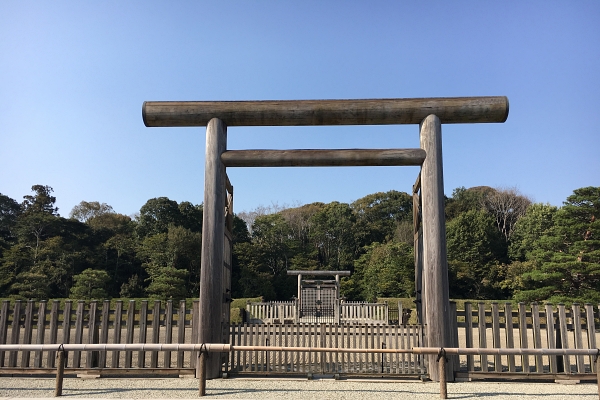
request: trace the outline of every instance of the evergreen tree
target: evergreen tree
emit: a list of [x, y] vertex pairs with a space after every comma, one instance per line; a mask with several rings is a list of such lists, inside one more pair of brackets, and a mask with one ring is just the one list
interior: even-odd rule
[[528, 258], [534, 262], [534, 268], [522, 274], [525, 289], [515, 294], [516, 299], [522, 301], [579, 302], [600, 302], [600, 220], [600, 187], [586, 187], [575, 190], [573, 195], [569, 196], [560, 210], [556, 212], [553, 227], [535, 242], [535, 248]]
[[458, 298], [489, 299], [498, 299], [506, 296], [499, 284], [503, 279], [502, 265], [506, 260], [506, 243], [500, 231], [496, 228], [494, 218], [485, 211], [470, 210], [459, 215], [447, 224], [447, 246], [450, 288], [451, 295]]
[[374, 243], [366, 247], [365, 252], [355, 262], [354, 273], [343, 286], [343, 294], [349, 297], [356, 297], [356, 288], [352, 287], [354, 283], [359, 283], [360, 298], [373, 302], [382, 297], [409, 297], [414, 295], [414, 258], [412, 248], [404, 243], [388, 242], [386, 243]]
[[74, 276], [74, 284], [70, 291], [70, 297], [74, 299], [107, 299], [107, 294], [105, 287], [110, 279], [110, 277], [106, 271], [87, 268], [79, 274]]

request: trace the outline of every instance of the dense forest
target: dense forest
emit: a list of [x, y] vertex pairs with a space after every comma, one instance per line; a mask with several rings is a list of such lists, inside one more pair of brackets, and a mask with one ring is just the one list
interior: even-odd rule
[[[134, 217], [119, 214], [105, 203], [83, 201], [72, 209], [67, 219], [59, 215], [51, 186], [35, 185], [21, 203], [0, 193], [0, 296], [23, 299], [144, 297], [160, 299], [179, 299], [198, 296], [202, 226], [202, 206], [161, 197], [148, 200]], [[587, 187], [574, 190], [561, 207], [532, 202], [516, 190], [484, 187], [454, 189], [445, 206], [451, 298], [490, 299], [512, 299], [520, 301], [583, 302], [600, 302], [600, 187]], [[373, 300], [379, 297], [408, 297], [414, 295], [413, 230], [412, 196], [404, 192], [391, 191], [368, 195], [351, 203], [315, 203], [294, 207], [263, 207], [236, 215], [234, 221], [233, 298], [262, 296], [268, 300], [289, 300], [296, 292], [296, 277], [287, 277], [286, 270], [352, 270], [352, 276], [341, 281], [343, 294], [349, 300]]]

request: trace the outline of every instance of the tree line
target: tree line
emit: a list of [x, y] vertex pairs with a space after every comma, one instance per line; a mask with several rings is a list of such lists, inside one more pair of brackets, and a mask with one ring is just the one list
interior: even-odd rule
[[[31, 195], [24, 195], [22, 203], [0, 193], [0, 296], [25, 299], [142, 297], [176, 300], [198, 296], [202, 231], [202, 206], [161, 197], [148, 200], [134, 217], [119, 214], [105, 203], [83, 201], [72, 209], [67, 219], [59, 215], [51, 186], [33, 185]], [[450, 295], [454, 298], [565, 302], [600, 302], [600, 187], [586, 187], [575, 190], [560, 207], [534, 202], [514, 189], [483, 187], [465, 188], [454, 189], [445, 204]], [[314, 203], [291, 207], [262, 207], [235, 215], [233, 236], [232, 296], [236, 298], [261, 296], [268, 300], [288, 300], [296, 294], [296, 278], [287, 276], [287, 270], [351, 270], [353, 275], [342, 280], [342, 294], [349, 300], [372, 300], [382, 297], [414, 297], [413, 195], [392, 190], [368, 195], [351, 203]]]

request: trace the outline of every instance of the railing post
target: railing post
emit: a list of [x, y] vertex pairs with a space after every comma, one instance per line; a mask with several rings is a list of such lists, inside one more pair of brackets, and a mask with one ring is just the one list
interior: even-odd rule
[[596, 356], [596, 366], [597, 380], [599, 399], [600, 397], [600, 350], [598, 350], [598, 354]]
[[446, 353], [444, 349], [440, 349], [438, 356], [438, 370], [440, 386], [440, 399], [448, 399], [447, 392], [446, 366], [447, 359], [446, 358]]
[[63, 383], [64, 372], [65, 364], [65, 351], [60, 349], [57, 352], [57, 367], [55, 387], [55, 391], [54, 396], [57, 397], [62, 395]]
[[206, 388], [206, 376], [207, 352], [203, 349], [199, 352], [198, 363], [198, 367], [199, 389], [199, 397], [205, 396]]

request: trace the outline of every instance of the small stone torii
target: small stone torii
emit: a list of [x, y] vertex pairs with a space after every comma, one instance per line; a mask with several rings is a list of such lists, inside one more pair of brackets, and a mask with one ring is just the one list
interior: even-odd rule
[[[149, 127], [206, 126], [206, 144], [203, 229], [199, 313], [198, 343], [225, 343], [228, 339], [225, 332], [230, 287], [223, 271], [229, 249], [225, 245], [225, 215], [223, 211], [227, 203], [227, 188], [231, 188], [226, 175], [226, 167], [305, 166], [394, 166], [407, 165], [422, 166], [420, 175], [422, 240], [415, 255], [417, 290], [421, 295], [424, 320], [419, 322], [427, 324], [428, 347], [450, 347], [451, 341], [449, 310], [449, 296], [445, 230], [441, 124], [454, 123], [503, 123], [508, 117], [508, 99], [502, 96], [488, 97], [337, 100], [232, 101], [144, 102], [142, 110], [143, 122]], [[420, 149], [273, 150], [227, 150], [227, 126], [381, 125], [392, 124], [419, 124]], [[221, 374], [221, 358], [218, 353], [209, 353], [206, 366], [207, 379], [216, 378]], [[428, 371], [432, 380], [439, 381], [437, 367]], [[448, 379], [454, 379], [450, 362], [447, 372]], [[429, 355], [429, 365], [435, 365], [436, 355]]]

